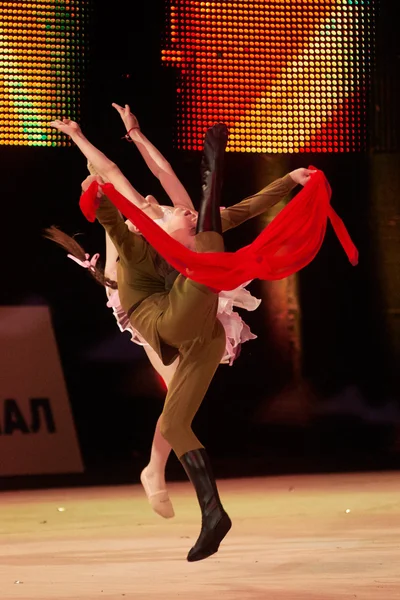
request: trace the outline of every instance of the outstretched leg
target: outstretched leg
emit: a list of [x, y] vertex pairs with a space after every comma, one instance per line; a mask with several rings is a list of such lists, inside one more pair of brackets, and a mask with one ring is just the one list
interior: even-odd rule
[[[180, 360], [176, 373], [171, 382], [161, 419], [161, 433], [170, 443], [185, 469], [196, 491], [202, 515], [202, 525], [199, 537], [187, 557], [190, 562], [201, 560], [217, 552], [221, 542], [231, 528], [231, 521], [221, 503], [206, 451], [192, 431], [191, 424], [221, 359], [225, 346], [225, 334], [222, 326], [216, 318], [218, 298], [216, 293], [206, 287], [178, 277], [169, 295], [169, 306], [158, 323], [160, 337], [180, 349]], [[198, 251], [205, 252], [223, 251], [220, 215], [220, 199], [224, 150], [227, 142], [227, 128], [219, 123], [207, 131], [202, 166], [203, 194], [196, 231], [196, 246]]]
[[[195, 488], [202, 515], [202, 527], [198, 540], [188, 554], [188, 560], [192, 562], [204, 559], [218, 551], [221, 542], [231, 528], [231, 520], [223, 508], [211, 467], [207, 452], [204, 448], [197, 448], [182, 455], [180, 459], [192, 483]], [[207, 131], [202, 162], [203, 193], [197, 226], [197, 237], [200, 248], [209, 235], [222, 234], [220, 214], [220, 201], [223, 177], [223, 168], [224, 152], [228, 137], [226, 125], [218, 124]]]
[[222, 229], [220, 215], [220, 203], [223, 180], [223, 171], [224, 153], [228, 138], [228, 132], [227, 127], [223, 124], [219, 123], [207, 130], [204, 143], [204, 149], [201, 166], [202, 176], [202, 197], [197, 224], [196, 233], [207, 232], [214, 232], [222, 234]]

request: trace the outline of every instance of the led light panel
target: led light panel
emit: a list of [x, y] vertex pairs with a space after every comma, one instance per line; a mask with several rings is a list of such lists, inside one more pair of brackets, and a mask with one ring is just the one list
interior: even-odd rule
[[350, 152], [366, 150], [367, 144], [366, 113], [369, 81], [372, 69], [371, 51], [374, 31], [374, 5], [372, 0], [235, 0], [229, 1], [167, 0], [168, 21], [162, 56], [163, 63], [178, 70], [176, 146], [188, 150], [201, 150], [205, 128], [217, 121], [226, 122], [230, 131], [228, 150], [238, 152], [294, 153], [299, 152]]
[[65, 116], [77, 120], [80, 101], [80, 87], [83, 73], [86, 41], [85, 33], [90, 1], [74, 0], [5, 1], [0, 3], [0, 145], [45, 146], [67, 146], [69, 142], [64, 135], [48, 127], [48, 121]]

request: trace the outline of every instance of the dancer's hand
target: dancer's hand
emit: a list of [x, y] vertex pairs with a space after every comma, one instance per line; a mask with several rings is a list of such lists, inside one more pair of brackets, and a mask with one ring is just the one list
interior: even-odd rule
[[69, 119], [65, 118], [61, 120], [55, 120], [50, 122], [50, 126], [57, 129], [62, 132], [72, 137], [73, 137], [81, 133], [81, 130], [79, 124]]
[[92, 163], [88, 160], [87, 163], [87, 167], [90, 174], [91, 175], [95, 176], [99, 174], [98, 173], [96, 169]]
[[304, 168], [299, 168], [289, 173], [290, 177], [297, 183], [303, 186], [310, 180], [311, 174], [315, 173], [317, 171]]
[[[85, 192], [90, 186], [93, 182], [93, 181], [97, 181], [101, 186], [104, 182], [103, 179], [98, 175], [89, 175], [81, 184], [82, 192]], [[99, 189], [97, 193], [97, 197], [101, 199], [102, 193], [100, 189]]]
[[135, 115], [131, 111], [129, 105], [126, 104], [124, 108], [117, 104], [113, 102], [112, 106], [118, 111], [125, 126], [127, 131], [134, 128], [140, 129], [139, 123]]

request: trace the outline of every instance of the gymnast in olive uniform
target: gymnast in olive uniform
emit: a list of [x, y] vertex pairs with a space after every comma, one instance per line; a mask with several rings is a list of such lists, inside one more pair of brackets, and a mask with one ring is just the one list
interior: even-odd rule
[[[165, 365], [171, 364], [179, 355], [179, 362], [169, 386], [160, 421], [160, 433], [169, 443], [182, 463], [196, 490], [203, 516], [201, 535], [187, 557], [189, 561], [200, 560], [216, 552], [223, 538], [231, 527], [231, 522], [221, 504], [206, 452], [191, 428], [192, 421], [202, 401], [222, 357], [225, 347], [225, 331], [217, 317], [218, 293], [179, 274], [171, 285], [168, 277], [169, 267], [144, 238], [131, 232], [119, 212], [111, 202], [103, 195], [96, 216], [109, 235], [118, 252], [119, 258], [117, 277], [121, 305], [127, 313], [133, 326], [157, 353]], [[224, 250], [222, 232], [265, 210], [286, 195], [297, 184], [289, 175], [273, 183], [258, 196], [221, 211], [219, 205], [222, 176], [222, 162], [226, 139], [226, 128], [216, 125], [207, 132], [203, 165], [203, 198], [193, 239], [196, 252], [220, 252]], [[188, 226], [194, 227], [189, 219]]]
[[[117, 249], [119, 257], [117, 272], [118, 290], [121, 303], [133, 326], [154, 350], [165, 365], [171, 364], [179, 355], [179, 362], [169, 386], [160, 422], [161, 435], [169, 442], [185, 469], [196, 491], [202, 514], [202, 526], [199, 538], [188, 554], [188, 561], [201, 560], [217, 552], [221, 542], [231, 527], [231, 522], [221, 503], [206, 451], [192, 429], [192, 421], [205, 395], [225, 349], [225, 331], [217, 318], [218, 292], [176, 273], [160, 256], [143, 237], [132, 232], [115, 206], [102, 194], [96, 216]], [[202, 164], [203, 194], [197, 222], [191, 213], [178, 206], [169, 222], [174, 238], [198, 252], [222, 252], [224, 248], [221, 233], [263, 212], [282, 199], [299, 183], [304, 185], [309, 177], [308, 169], [299, 169], [274, 182], [252, 197], [221, 211], [219, 206], [222, 183], [223, 156], [227, 140], [227, 131], [224, 125], [219, 124], [207, 130]], [[57, 122], [53, 125], [69, 135], [70, 121]]]

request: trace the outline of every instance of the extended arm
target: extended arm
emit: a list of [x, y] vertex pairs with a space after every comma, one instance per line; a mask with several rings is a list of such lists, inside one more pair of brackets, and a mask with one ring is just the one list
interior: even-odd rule
[[51, 122], [50, 125], [55, 128], [70, 136], [71, 138], [91, 164], [98, 175], [105, 181], [112, 183], [116, 189], [135, 205], [146, 212], [152, 218], [158, 218], [162, 217], [162, 212], [156, 203], [150, 203], [136, 190], [122, 173], [116, 164], [111, 161], [86, 138], [82, 132], [78, 124], [65, 118], [63, 121], [57, 120]]
[[305, 185], [311, 176], [312, 171], [302, 168], [291, 172], [285, 176], [276, 180], [255, 194], [232, 206], [223, 210], [221, 214], [222, 229], [225, 231], [239, 225], [249, 219], [260, 215], [283, 199], [297, 184]]
[[122, 119], [131, 139], [135, 144], [152, 173], [158, 178], [161, 184], [171, 200], [174, 206], [195, 210], [193, 204], [186, 190], [174, 172], [170, 164], [161, 153], [148, 139], [141, 131], [136, 117], [132, 114], [128, 105], [123, 108], [117, 104], [113, 103], [113, 107], [118, 111]]

